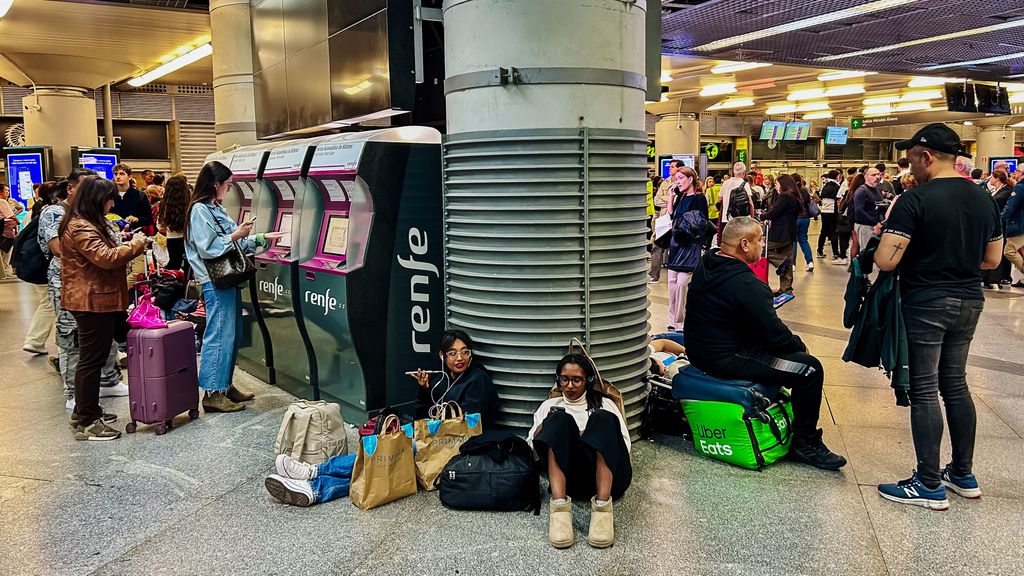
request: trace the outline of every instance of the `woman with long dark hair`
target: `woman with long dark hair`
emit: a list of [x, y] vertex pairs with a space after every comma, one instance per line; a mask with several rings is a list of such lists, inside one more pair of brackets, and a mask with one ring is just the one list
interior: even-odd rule
[[549, 541], [555, 548], [566, 548], [574, 543], [571, 500], [590, 500], [592, 513], [588, 541], [592, 547], [605, 548], [614, 544], [612, 502], [623, 495], [631, 483], [632, 469], [630, 457], [631, 443], [625, 421], [614, 400], [596, 389], [598, 378], [597, 371], [590, 359], [582, 354], [571, 353], [560, 359], [555, 372], [555, 385], [561, 394], [542, 403], [534, 416], [534, 424], [526, 438], [538, 455], [541, 468], [546, 470], [549, 478], [551, 495], [549, 525]]
[[796, 222], [796, 241], [794, 247], [794, 252], [792, 258], [794, 267], [797, 262], [797, 248], [803, 251], [807, 272], [813, 271], [814, 267], [813, 255], [808, 237], [810, 222], [810, 204], [813, 200], [804, 180], [798, 173], [792, 173], [801, 197], [801, 209]]
[[[442, 334], [439, 350], [441, 370], [436, 372], [429, 372], [421, 369], [409, 374], [416, 379], [419, 386], [417, 401], [417, 418], [440, 417], [430, 413], [431, 408], [447, 402], [455, 402], [467, 413], [480, 413], [483, 430], [490, 430], [494, 426], [499, 405], [497, 393], [490, 375], [479, 359], [473, 356], [473, 342], [469, 334], [461, 330], [448, 330]], [[438, 374], [437, 378], [431, 383], [431, 374]]]
[[669, 307], [667, 324], [670, 332], [682, 327], [685, 319], [686, 291], [692, 273], [700, 262], [702, 247], [709, 228], [708, 202], [698, 175], [692, 167], [684, 166], [677, 170], [670, 200], [670, 212], [673, 217], [672, 236], [669, 247], [667, 266], [669, 271], [668, 284]]
[[185, 240], [186, 214], [189, 208], [191, 191], [186, 178], [182, 176], [174, 176], [167, 180], [162, 199], [159, 204], [157, 218], [159, 229], [167, 239], [167, 248], [169, 259], [165, 268], [171, 270], [179, 270], [183, 269], [185, 254]]
[[199, 374], [199, 386], [205, 392], [202, 402], [205, 412], [234, 412], [244, 409], [242, 402], [252, 400], [255, 396], [241, 391], [232, 384], [234, 368], [240, 343], [242, 315], [240, 287], [216, 288], [212, 283], [204, 261], [222, 256], [236, 242], [244, 254], [254, 254], [258, 246], [266, 246], [268, 240], [281, 237], [283, 233], [252, 234], [254, 219], [236, 225], [220, 204], [232, 184], [232, 172], [220, 162], [214, 161], [203, 166], [198, 176], [185, 219], [186, 256], [196, 281], [201, 287], [207, 318], [207, 325], [204, 333]]
[[[46, 343], [51, 333], [56, 318], [52, 302], [48, 296], [46, 284], [32, 284], [38, 303], [23, 344], [23, 350], [33, 354], [47, 354]], [[58, 182], [48, 181], [40, 184], [37, 190], [37, 197], [31, 208], [31, 219], [34, 220], [39, 217], [45, 207], [52, 205], [55, 201], [55, 195], [58, 188], [67, 186], [67, 180], [62, 180]], [[39, 223], [37, 223], [37, 238]]]
[[778, 196], [764, 216], [764, 220], [769, 223], [768, 240], [768, 261], [780, 277], [780, 289], [774, 292], [776, 296], [782, 293], [793, 294], [793, 256], [797, 232], [796, 223], [801, 210], [802, 196], [795, 179], [790, 174], [780, 174], [777, 179]]
[[103, 413], [99, 403], [101, 372], [107, 360], [119, 325], [125, 323], [125, 312], [129, 304], [126, 267], [132, 260], [145, 252], [148, 242], [143, 232], [138, 232], [126, 243], [119, 243], [120, 232], [105, 218], [114, 205], [117, 189], [113, 182], [94, 176], [88, 176], [82, 180], [58, 228], [62, 269], [61, 307], [74, 315], [78, 332], [78, 362], [74, 378], [75, 402], [72, 422], [76, 427], [75, 440], [114, 440], [122, 433], [107, 425], [116, 418]]

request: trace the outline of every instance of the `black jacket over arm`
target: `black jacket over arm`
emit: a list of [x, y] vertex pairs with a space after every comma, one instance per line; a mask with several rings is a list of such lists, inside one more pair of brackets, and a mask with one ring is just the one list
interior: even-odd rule
[[428, 410], [436, 402], [456, 402], [466, 414], [479, 413], [484, 430], [494, 429], [499, 403], [495, 387], [489, 373], [474, 362], [467, 369], [448, 390], [449, 378], [436, 375], [432, 378], [429, 389], [418, 388], [416, 418], [426, 418]]
[[115, 196], [115, 203], [112, 212], [126, 219], [130, 216], [136, 217], [138, 221], [133, 227], [137, 228], [147, 226], [153, 226], [153, 221], [152, 208], [147, 198], [134, 186], [128, 189], [123, 198], [119, 194]]

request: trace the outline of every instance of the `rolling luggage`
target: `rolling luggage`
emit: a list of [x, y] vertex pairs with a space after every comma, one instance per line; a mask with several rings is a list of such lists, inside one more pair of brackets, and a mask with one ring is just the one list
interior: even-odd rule
[[126, 433], [134, 433], [138, 422], [157, 425], [155, 433], [162, 436], [171, 426], [171, 420], [180, 413], [187, 412], [190, 419], [198, 418], [199, 392], [193, 328], [191, 323], [183, 321], [170, 321], [167, 328], [151, 329], [133, 329], [129, 331], [127, 342], [129, 399], [131, 422], [125, 427]]

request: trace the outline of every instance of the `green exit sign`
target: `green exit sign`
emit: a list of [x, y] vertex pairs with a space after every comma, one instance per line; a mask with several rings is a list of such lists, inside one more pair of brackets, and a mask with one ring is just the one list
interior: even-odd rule
[[859, 129], [863, 128], [863, 118], [852, 118], [851, 121], [851, 129]]

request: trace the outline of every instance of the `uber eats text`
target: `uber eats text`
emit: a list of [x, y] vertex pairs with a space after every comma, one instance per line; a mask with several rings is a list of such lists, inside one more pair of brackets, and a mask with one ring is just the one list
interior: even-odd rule
[[728, 438], [726, 428], [709, 428], [700, 424], [696, 431], [699, 441], [698, 446], [703, 453], [716, 455], [731, 456], [734, 454], [731, 446], [717, 441]]

